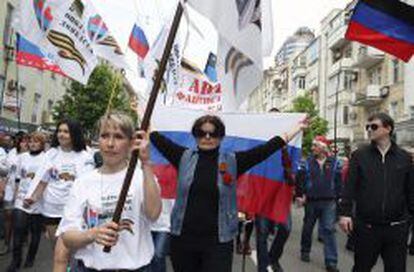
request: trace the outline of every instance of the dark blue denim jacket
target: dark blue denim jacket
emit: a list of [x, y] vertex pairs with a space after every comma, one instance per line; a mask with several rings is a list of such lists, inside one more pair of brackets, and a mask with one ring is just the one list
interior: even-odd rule
[[[217, 179], [219, 192], [218, 237], [221, 243], [230, 241], [236, 236], [238, 224], [237, 211], [236, 184], [237, 186], [237, 166], [235, 154], [231, 153], [220, 153], [219, 154], [218, 164], [224, 163], [227, 164], [227, 171], [233, 179], [230, 184], [223, 183], [222, 174], [219, 170]], [[179, 235], [181, 234], [190, 188], [194, 178], [194, 174], [199, 156], [196, 151], [187, 149], [182, 155], [179, 166], [177, 195], [171, 218], [171, 233], [175, 235]]]
[[340, 196], [342, 186], [341, 173], [341, 168], [338, 160], [333, 157], [328, 157], [324, 163], [321, 168], [315, 157], [311, 156], [299, 167], [298, 174], [300, 176], [304, 179], [300, 182], [303, 182], [304, 192], [308, 200], [333, 200], [339, 198]]

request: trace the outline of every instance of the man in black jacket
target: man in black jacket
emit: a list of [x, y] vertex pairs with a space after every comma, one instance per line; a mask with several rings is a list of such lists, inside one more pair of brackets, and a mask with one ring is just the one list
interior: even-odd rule
[[[414, 191], [413, 168], [409, 154], [397, 146], [391, 139], [394, 128], [394, 120], [385, 113], [376, 113], [369, 118], [366, 127], [371, 144], [356, 150], [351, 159], [348, 180], [345, 186], [340, 206], [340, 227], [347, 233], [355, 230], [355, 239], [354, 272], [369, 272], [375, 264], [380, 254], [383, 259], [385, 272], [406, 272], [407, 239], [409, 222], [409, 214], [414, 215]], [[354, 203], [356, 210], [355, 219], [350, 219]]]

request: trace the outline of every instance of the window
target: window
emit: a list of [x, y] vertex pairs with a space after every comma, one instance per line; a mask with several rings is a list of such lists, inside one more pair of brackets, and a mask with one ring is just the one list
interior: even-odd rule
[[352, 58], [352, 44], [346, 48], [345, 51], [344, 56], [345, 54], [345, 58]]
[[31, 121], [33, 123], [37, 123], [37, 115], [40, 107], [41, 95], [39, 93], [35, 93], [33, 103], [33, 108], [32, 112]]
[[378, 85], [382, 85], [382, 69], [381, 67], [377, 67], [370, 70], [368, 72], [369, 83], [372, 84]]
[[348, 125], [349, 123], [349, 108], [348, 106], [344, 106], [343, 109], [343, 123], [344, 125]]
[[400, 68], [398, 67], [400, 67], [398, 59], [394, 59], [393, 62], [392, 66], [393, 68], [393, 82], [396, 83], [399, 81], [399, 74]]
[[3, 44], [6, 45], [12, 45], [12, 39], [13, 35], [12, 30], [12, 21], [14, 14], [14, 7], [9, 3], [8, 2], [7, 7], [5, 22], [5, 25], [3, 35]]
[[306, 56], [301, 56], [299, 60], [300, 62], [300, 66], [306, 66]]
[[392, 102], [391, 101], [389, 108], [389, 112], [390, 116], [394, 119], [398, 116], [398, 102], [396, 101]]
[[298, 82], [298, 88], [301, 89], [305, 89], [306, 85], [306, 82], [305, 77], [299, 77]]
[[54, 104], [53, 100], [49, 99], [48, 102], [48, 108], [47, 108], [49, 112], [51, 112], [53, 108], [53, 104]]
[[413, 119], [414, 119], [414, 106], [410, 106], [409, 110], [410, 108], [410, 118]]
[[348, 89], [348, 90], [352, 89], [352, 85], [355, 75], [354, 77], [354, 72], [350, 71], [346, 71], [344, 74], [344, 89]]

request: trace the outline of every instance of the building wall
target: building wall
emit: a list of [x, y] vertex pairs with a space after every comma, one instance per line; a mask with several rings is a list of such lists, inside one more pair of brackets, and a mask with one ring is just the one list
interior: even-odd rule
[[[43, 72], [29, 67], [17, 66], [14, 60], [15, 48], [15, 32], [13, 28], [8, 27], [7, 21], [9, 17], [8, 6], [13, 7], [14, 11], [13, 16], [16, 15], [18, 0], [0, 1], [0, 42], [1, 46], [0, 55], [0, 92], [2, 96], [1, 117], [10, 120], [18, 122], [18, 114], [16, 108], [12, 106], [21, 104], [20, 115], [20, 119], [21, 123], [40, 125], [52, 122], [51, 115], [51, 110], [53, 106], [64, 94], [67, 86], [69, 86], [69, 79], [47, 71]], [[10, 58], [6, 59], [4, 55], [8, 53]], [[16, 82], [18, 82], [18, 93], [16, 90]], [[4, 38], [8, 36], [8, 41]], [[16, 101], [18, 96], [19, 102]]]

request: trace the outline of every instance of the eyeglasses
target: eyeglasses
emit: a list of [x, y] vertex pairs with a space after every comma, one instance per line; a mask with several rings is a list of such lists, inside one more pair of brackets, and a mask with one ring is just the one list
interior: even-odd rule
[[379, 125], [377, 124], [367, 124], [365, 128], [367, 132], [370, 128], [372, 131], [376, 131], [379, 127]]
[[203, 138], [208, 136], [212, 138], [219, 138], [221, 136], [219, 132], [218, 131], [214, 131], [210, 132], [211, 131], [206, 131], [199, 129], [200, 130], [196, 130], [194, 134], [196, 138]]

